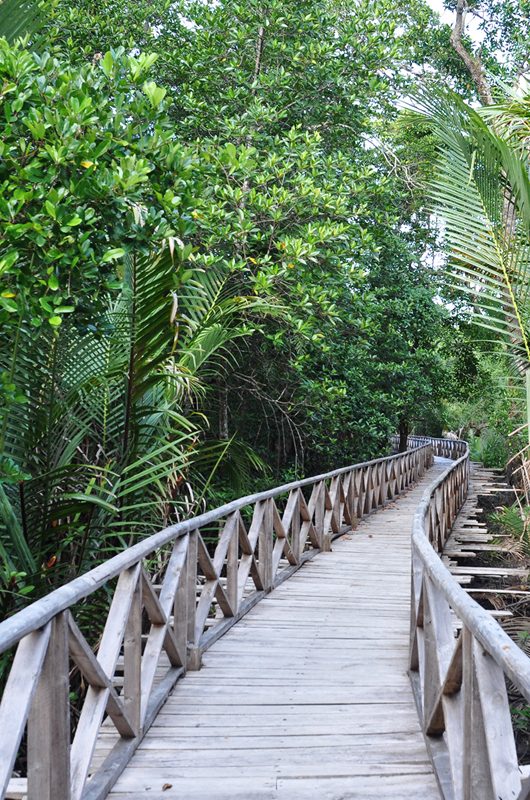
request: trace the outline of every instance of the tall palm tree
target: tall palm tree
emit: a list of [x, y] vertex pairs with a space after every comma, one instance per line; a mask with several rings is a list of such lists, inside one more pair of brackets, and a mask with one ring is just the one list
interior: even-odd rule
[[473, 308], [475, 322], [504, 343], [515, 373], [526, 385], [526, 418], [530, 448], [530, 308], [529, 297], [530, 275], [530, 148], [527, 133], [530, 120], [530, 96], [509, 99], [501, 105], [474, 110], [453, 93], [438, 93], [423, 97], [420, 103], [422, 113], [428, 116], [439, 143], [439, 169], [430, 189], [434, 210], [443, 219], [450, 256], [448, 272], [453, 286], [466, 294]]

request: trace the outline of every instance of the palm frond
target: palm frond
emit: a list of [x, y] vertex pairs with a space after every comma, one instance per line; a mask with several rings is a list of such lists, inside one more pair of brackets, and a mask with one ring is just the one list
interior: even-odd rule
[[225, 267], [185, 269], [168, 247], [158, 253], [126, 258], [122, 292], [108, 301], [109, 305], [89, 331], [66, 319], [57, 332], [46, 329], [36, 333], [21, 320], [15, 342], [0, 340], [0, 367], [16, 388], [16, 400], [0, 409], [0, 467], [10, 476], [4, 497], [0, 495], [0, 561], [5, 554], [5, 575], [23, 568], [40, 593], [52, 584], [68, 579], [140, 536], [145, 536], [196, 507], [192, 497], [204, 498], [220, 473], [234, 483], [262, 469], [260, 458], [236, 441], [213, 442], [208, 436], [208, 420], [201, 408], [217, 378], [232, 362], [235, 341], [256, 329], [252, 318], [277, 310], [255, 297], [239, 296], [237, 276], [230, 275]]
[[439, 171], [430, 192], [434, 210], [444, 221], [446, 239], [450, 250], [450, 273], [452, 284], [466, 293], [474, 307], [476, 324], [503, 336], [521, 374], [530, 367], [528, 288], [530, 276], [530, 184], [526, 162], [487, 123], [478, 113], [464, 104], [456, 95], [445, 94], [421, 98], [422, 112], [428, 116], [440, 143]]
[[41, 26], [43, 19], [38, 0], [1, 0], [0, 5], [0, 35], [11, 41], [19, 37], [22, 37], [35, 31]]

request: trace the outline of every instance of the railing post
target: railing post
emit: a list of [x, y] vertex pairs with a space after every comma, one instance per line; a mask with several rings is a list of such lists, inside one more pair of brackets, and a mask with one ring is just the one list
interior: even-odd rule
[[366, 491], [365, 470], [363, 467], [359, 467], [356, 471], [356, 479], [355, 506], [355, 515], [359, 521], [364, 516]]
[[191, 671], [199, 670], [201, 666], [201, 657], [199, 643], [195, 641], [196, 610], [197, 602], [197, 570], [198, 548], [198, 530], [193, 530], [189, 532], [189, 539], [186, 566], [186, 576], [187, 598], [186, 608], [187, 612], [187, 638], [188, 642], [187, 655], [187, 669]]
[[355, 525], [356, 521], [356, 501], [355, 478], [355, 471], [349, 472], [349, 481], [348, 490], [346, 496], [346, 505], [350, 519], [352, 529]]
[[258, 547], [259, 549], [259, 561], [261, 578], [264, 590], [269, 592], [272, 588], [272, 558], [273, 516], [271, 500], [264, 500], [264, 507], [263, 516], [259, 533]]
[[461, 631], [462, 641], [462, 661], [463, 665], [462, 680], [463, 706], [463, 735], [462, 768], [461, 772], [462, 782], [460, 789], [463, 800], [471, 800], [472, 765], [471, 760], [471, 742], [473, 735], [473, 721], [472, 717], [473, 695], [473, 643], [472, 634], [465, 626]]
[[300, 540], [301, 525], [300, 506], [300, 494], [301, 490], [299, 488], [291, 491], [291, 495], [296, 492], [296, 498], [293, 509], [291, 523], [291, 546], [294, 556], [298, 562], [300, 559], [302, 546]]
[[226, 592], [234, 615], [237, 614], [238, 606], [238, 570], [239, 548], [239, 519], [240, 513], [238, 510], [234, 515], [235, 521], [227, 551], [226, 578]]
[[124, 651], [123, 695], [124, 701], [124, 707], [137, 734], [140, 734], [141, 722], [141, 696], [142, 624], [142, 582], [139, 577], [134, 590], [128, 619], [125, 631], [123, 647]]
[[70, 764], [70, 728], [68, 630], [66, 613], [62, 612], [53, 619], [50, 640], [28, 720], [28, 800], [71, 800]]
[[326, 513], [326, 490], [325, 481], [322, 481], [315, 485], [311, 498], [314, 502], [314, 525], [321, 548], [323, 548], [324, 528], [324, 524]]
[[[173, 604], [173, 627], [175, 638], [181, 652], [187, 654], [188, 638], [188, 621], [190, 613], [189, 604], [189, 586], [188, 588], [190, 535], [188, 532], [187, 541], [186, 554]], [[184, 665], [187, 669], [188, 663], [188, 659], [186, 655], [186, 664]]]
[[[322, 553], [331, 551], [332, 529], [332, 518], [338, 506], [340, 510], [341, 478], [338, 476], [331, 479], [329, 489], [327, 495], [325, 483], [322, 484], [323, 505], [322, 507], [323, 513], [322, 518], [319, 522], [322, 529], [320, 537]], [[338, 519], [338, 524], [340, 528], [341, 520]]]

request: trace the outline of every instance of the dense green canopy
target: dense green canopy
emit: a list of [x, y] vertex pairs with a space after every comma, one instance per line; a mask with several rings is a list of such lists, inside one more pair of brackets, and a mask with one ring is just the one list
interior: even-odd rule
[[[450, 41], [450, 32], [423, 0], [404, 4], [390, 0], [330, 0], [219, 2], [44, 2], [41, 15], [29, 17], [20, 2], [17, 26], [27, 23], [27, 39], [0, 39], [0, 225], [0, 480], [0, 553], [6, 610], [93, 565], [127, 543], [203, 506], [288, 477], [335, 467], [386, 453], [391, 432], [441, 433], [445, 425], [458, 426], [496, 371], [476, 364], [482, 346], [469, 331], [470, 306], [443, 281], [441, 245], [427, 186], [434, 176], [437, 134], [423, 117], [402, 125], [402, 110], [421, 84], [448, 83], [472, 98], [476, 89]], [[522, 53], [517, 28], [498, 64], [489, 49], [483, 62], [508, 79]], [[488, 3], [490, 25], [508, 27], [508, 11]], [[487, 410], [482, 407], [477, 425], [488, 425]]]

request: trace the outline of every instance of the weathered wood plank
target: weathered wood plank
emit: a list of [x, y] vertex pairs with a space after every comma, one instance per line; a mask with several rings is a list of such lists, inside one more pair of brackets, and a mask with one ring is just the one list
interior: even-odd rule
[[34, 632], [23, 638], [17, 649], [0, 708], [0, 729], [2, 733], [0, 740], [0, 797], [4, 794], [9, 783], [31, 704], [37, 688], [38, 681], [49, 643], [52, 624], [48, 623], [45, 628]]
[[[298, 797], [298, 784], [309, 799], [318, 796], [341, 797], [347, 785], [349, 794], [363, 798], [380, 785], [379, 797], [404, 796], [433, 800], [439, 795], [416, 713], [407, 670], [410, 528], [414, 510], [423, 489], [420, 484], [395, 504], [359, 523], [356, 533], [334, 540], [331, 552], [320, 554], [264, 599], [204, 654], [202, 671], [190, 673], [180, 681], [108, 798], [135, 800], [161, 792], [163, 783], [173, 784], [163, 795], [219, 800], [233, 793], [236, 797]], [[310, 502], [301, 501], [301, 537], [310, 538], [318, 508], [324, 523], [336, 528], [343, 503], [336, 485], [325, 500], [316, 492]], [[276, 524], [277, 534], [283, 539], [275, 514], [266, 525], [260, 512], [244, 541], [249, 562], [260, 533]], [[290, 524], [298, 502], [296, 497], [290, 501], [287, 516]], [[372, 489], [372, 502], [381, 497], [381, 487]], [[261, 544], [268, 549], [271, 535]]]
[[[72, 771], [72, 799], [79, 800], [82, 795], [98, 731], [107, 707], [110, 692], [108, 688], [96, 687], [91, 686], [88, 690], [86, 699], [79, 720], [71, 751]], [[138, 565], [121, 574], [115, 591], [106, 625], [102, 637], [98, 653], [98, 660], [104, 673], [109, 677], [114, 674], [135, 592], [140, 576], [140, 566]]]
[[[68, 630], [61, 613], [117, 576], [118, 580], [97, 657], [73, 622], [70, 626], [69, 652], [90, 683], [71, 748], [71, 786], [68, 774], [70, 749], [68, 735], [47, 736], [61, 744], [53, 780], [46, 771], [40, 737], [33, 735], [36, 756], [30, 774], [30, 796], [44, 775], [47, 795], [100, 800], [131, 756], [171, 688], [187, 666], [199, 669], [202, 653], [259, 602], [317, 554], [324, 551], [362, 515], [370, 514], [421, 474], [431, 462], [431, 444], [423, 441], [417, 450], [344, 469], [245, 498], [165, 530], [64, 587], [0, 626], [0, 651], [11, 646], [30, 624], [41, 626], [50, 620]], [[376, 606], [378, 618], [371, 626], [368, 605], [369, 594], [383, 578], [398, 598], [407, 590], [408, 535], [399, 542], [399, 521], [394, 513], [383, 528], [373, 527], [380, 536], [380, 555], [375, 561], [364, 548], [373, 534], [358, 537], [357, 564], [349, 564], [346, 550], [335, 564], [335, 574], [356, 570], [357, 582], [345, 587], [345, 594], [358, 595], [358, 611], [354, 626], [349, 625], [351, 609], [341, 596], [343, 589], [323, 595], [318, 604], [319, 585], [333, 577], [327, 568], [313, 573], [303, 596], [292, 596], [288, 627], [277, 624], [285, 621], [285, 608], [275, 599], [268, 610], [273, 626], [283, 630], [285, 648], [265, 644], [264, 669], [271, 655], [281, 660], [282, 669], [294, 677], [285, 687], [258, 676], [259, 656], [253, 647], [246, 648], [248, 698], [268, 708], [271, 693], [283, 705], [310, 708], [318, 704], [364, 708], [377, 686], [379, 702], [397, 703], [398, 694], [407, 691], [405, 671], [395, 668], [407, 650], [398, 644], [392, 657], [386, 655], [363, 682], [361, 671], [368, 655], [365, 648], [362, 658], [339, 647], [354, 629], [357, 633], [370, 627], [380, 637], [405, 635], [406, 618], [392, 607]], [[330, 616], [344, 633], [312, 648], [301, 639], [294, 655], [287, 649], [293, 624], [324, 630]], [[68, 639], [56, 650], [62, 660], [53, 677], [62, 688], [68, 684]], [[67, 718], [68, 691], [60, 691], [55, 698], [56, 713], [48, 715], [50, 720]], [[246, 703], [245, 689], [239, 687], [236, 697], [226, 681], [222, 704]], [[201, 527], [222, 531], [212, 557], [201, 532]], [[142, 561], [153, 553], [157, 585], [153, 586]], [[223, 666], [231, 669], [240, 654], [220, 649]], [[102, 768], [87, 784], [94, 748]], [[219, 696], [201, 691], [201, 698], [210, 708], [219, 706]], [[16, 716], [18, 735], [22, 733], [27, 705], [19, 702], [22, 713]], [[313, 680], [317, 670], [326, 673], [330, 682], [323, 687]], [[248, 535], [242, 520], [253, 507], [253, 516]], [[196, 704], [193, 691], [187, 691], [182, 706]], [[388, 557], [389, 543], [395, 546], [394, 558], [401, 565], [396, 568]], [[106, 710], [116, 726], [112, 735], [109, 719], [100, 726]], [[264, 616], [257, 606], [254, 623], [259, 626]], [[150, 631], [142, 634], [142, 617], [150, 622]], [[33, 717], [42, 706], [39, 689]], [[168, 563], [164, 545], [174, 544]], [[26, 704], [31, 697], [32, 685], [25, 689]], [[405, 500], [406, 517], [409, 521], [412, 509]], [[322, 657], [326, 651], [334, 654], [334, 661]], [[279, 517], [287, 499], [287, 514]], [[101, 739], [96, 748], [96, 735], [101, 728]], [[343, 539], [348, 548], [355, 537]], [[49, 674], [48, 655], [43, 676]], [[289, 738], [282, 744], [289, 750]]]
[[49, 644], [33, 701], [28, 721], [28, 800], [70, 800], [71, 794], [70, 769], [70, 725], [67, 612], [63, 612], [53, 620]]

